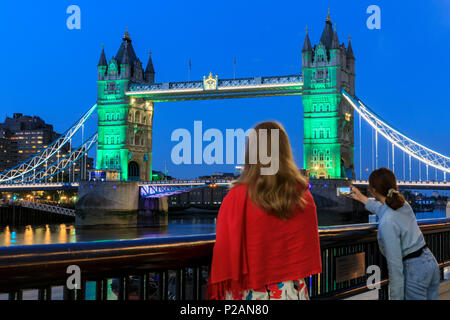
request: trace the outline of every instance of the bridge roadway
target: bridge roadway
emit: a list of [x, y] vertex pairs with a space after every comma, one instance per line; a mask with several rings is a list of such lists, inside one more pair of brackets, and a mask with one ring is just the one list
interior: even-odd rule
[[[163, 181], [141, 182], [140, 185], [141, 187], [160, 186], [189, 186], [193, 187], [198, 186], [204, 186], [213, 184], [219, 186], [228, 186], [232, 183], [228, 180], [174, 180], [172, 181]], [[422, 190], [450, 190], [450, 182], [423, 181], [398, 181], [399, 189], [404, 190], [413, 190], [417, 189]], [[355, 180], [351, 183], [358, 187], [364, 187], [368, 186], [368, 180]]]
[[[58, 183], [20, 183], [0, 184], [0, 192], [48, 190], [77, 190], [80, 182], [60, 182]], [[188, 186], [193, 187], [200, 187], [212, 185], [217, 186], [229, 186], [232, 181], [223, 179], [207, 180], [199, 180], [193, 179], [191, 180], [175, 180], [140, 182], [139, 187], [155, 186], [164, 187]], [[411, 189], [417, 189], [424, 190], [422, 189], [441, 190], [450, 190], [450, 182], [422, 181], [398, 181], [399, 188], [404, 190]], [[354, 180], [352, 183], [356, 186], [363, 187], [368, 185], [368, 180]]]
[[50, 190], [48, 191], [57, 190], [77, 190], [80, 182], [59, 182], [57, 183], [16, 183], [0, 184], [0, 192], [6, 192], [29, 191], [37, 191]]
[[[398, 181], [397, 183], [400, 190], [413, 190], [417, 189], [422, 190], [427, 189], [436, 190], [450, 190], [450, 182], [438, 181]], [[353, 180], [353, 185], [358, 186], [368, 186], [368, 181], [366, 180], [355, 180], [354, 182]]]

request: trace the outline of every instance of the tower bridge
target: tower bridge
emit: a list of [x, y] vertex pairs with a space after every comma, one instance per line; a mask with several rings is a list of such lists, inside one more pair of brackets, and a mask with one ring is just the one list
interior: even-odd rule
[[[303, 168], [309, 170], [311, 178], [356, 180], [355, 149], [359, 147], [359, 182], [362, 186], [362, 150], [361, 121], [365, 121], [372, 130], [375, 142], [372, 152], [373, 168], [378, 168], [378, 137], [384, 138], [388, 146], [388, 156], [392, 146], [391, 158], [393, 171], [400, 166], [395, 161], [395, 151], [403, 153], [403, 174], [401, 186], [407, 188], [419, 187], [449, 190], [449, 185], [446, 181], [446, 174], [450, 172], [450, 158], [423, 145], [408, 137], [383, 120], [355, 95], [355, 58], [350, 38], [346, 44], [339, 41], [337, 30], [333, 29], [331, 19], [328, 14], [319, 42], [312, 47], [307, 30], [301, 53], [301, 73], [291, 75], [261, 76], [233, 79], [223, 79], [211, 72], [201, 80], [157, 83], [155, 79], [155, 69], [150, 55], [145, 69], [134, 51], [130, 34], [126, 31], [116, 55], [108, 61], [103, 47], [97, 67], [97, 102], [79, 120], [51, 145], [40, 153], [21, 164], [0, 174], [0, 190], [9, 190], [41, 188], [79, 188], [85, 196], [79, 196], [81, 205], [102, 207], [105, 203], [114, 203], [108, 209], [135, 210], [138, 202], [137, 195], [146, 198], [156, 198], [207, 186], [207, 182], [184, 184], [171, 182], [165, 185], [152, 182], [152, 143], [155, 106], [166, 101], [176, 101], [295, 95], [301, 96], [303, 106]], [[64, 177], [75, 161], [82, 160], [94, 145], [97, 151], [96, 168], [99, 172], [107, 172], [106, 181], [97, 183], [72, 181], [68, 184], [59, 184], [58, 177]], [[426, 170], [426, 181], [430, 180], [429, 169], [435, 169], [435, 182], [412, 182], [412, 159], [417, 160], [420, 180], [422, 165]], [[63, 158], [55, 157], [64, 144], [72, 144], [73, 137], [81, 132], [82, 145]], [[84, 125], [95, 110], [98, 116], [97, 133], [88, 138], [84, 138]], [[359, 120], [359, 139], [355, 139], [355, 110]], [[443, 173], [443, 183], [437, 182], [437, 172]], [[134, 198], [116, 196], [121, 192], [125, 195], [135, 194]], [[83, 200], [90, 192], [94, 194], [88, 202]], [[409, 159], [409, 183], [406, 171], [407, 163]], [[86, 171], [82, 176], [86, 179]]]

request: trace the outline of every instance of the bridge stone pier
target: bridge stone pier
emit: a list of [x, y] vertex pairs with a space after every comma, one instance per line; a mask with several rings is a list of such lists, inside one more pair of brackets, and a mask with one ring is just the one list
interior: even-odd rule
[[138, 182], [112, 181], [87, 181], [81, 182], [78, 190], [79, 194], [79, 199], [76, 206], [76, 226], [114, 225], [135, 227], [137, 224], [137, 220], [139, 205], [139, 187]]
[[164, 227], [168, 225], [168, 206], [167, 197], [153, 198], [144, 198], [140, 197], [140, 183], [129, 181], [86, 181], [79, 184], [78, 195], [79, 199], [76, 206], [76, 219], [75, 223], [77, 227], [107, 226], [134, 227]]

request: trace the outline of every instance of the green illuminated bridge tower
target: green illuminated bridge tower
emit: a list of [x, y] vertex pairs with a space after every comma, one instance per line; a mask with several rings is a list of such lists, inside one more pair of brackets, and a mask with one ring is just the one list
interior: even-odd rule
[[310, 170], [311, 177], [320, 178], [343, 178], [347, 177], [351, 179], [354, 174], [354, 129], [353, 120], [354, 112], [352, 107], [342, 98], [341, 89], [345, 90], [353, 96], [355, 92], [355, 60], [349, 38], [348, 48], [339, 43], [337, 31], [333, 29], [329, 14], [326, 20], [325, 26], [318, 45], [312, 48], [307, 31], [302, 51], [303, 95], [302, 99], [304, 108], [304, 158], [303, 167]]
[[152, 169], [152, 139], [153, 101], [145, 101], [125, 95], [130, 82], [153, 83], [155, 74], [150, 54], [145, 72], [140, 60], [136, 56], [128, 30], [123, 37], [123, 41], [115, 57], [111, 58], [108, 64], [103, 48], [98, 66], [98, 141], [96, 169], [106, 171], [109, 178], [125, 181], [150, 181]]

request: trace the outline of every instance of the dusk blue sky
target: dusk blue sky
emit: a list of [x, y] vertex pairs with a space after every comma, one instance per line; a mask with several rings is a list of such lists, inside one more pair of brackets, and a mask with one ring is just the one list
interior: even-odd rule
[[[337, 24], [339, 40], [347, 45], [350, 33], [356, 61], [356, 94], [383, 118], [411, 138], [445, 155], [450, 155], [450, 58], [450, 1], [441, 0], [425, 1], [178, 1], [3, 1], [0, 16], [0, 29], [3, 35], [0, 57], [2, 74], [0, 81], [2, 96], [0, 119], [15, 112], [39, 116], [53, 125], [58, 132], [63, 132], [92, 105], [96, 102], [96, 69], [103, 42], [108, 60], [116, 54], [127, 26], [136, 52], [145, 66], [151, 48], [157, 82], [179, 81], [188, 80], [188, 60], [192, 61], [191, 80], [199, 80], [210, 71], [222, 78], [233, 78], [233, 60], [236, 56], [237, 77], [245, 77], [296, 74], [301, 72], [301, 50], [305, 36], [305, 26], [308, 25], [312, 44], [318, 44], [329, 6], [332, 22]], [[179, 127], [193, 130], [193, 121], [202, 119], [204, 128], [240, 128], [247, 129], [264, 120], [276, 120], [282, 123], [288, 132], [297, 164], [301, 168], [303, 129], [301, 96], [161, 103], [155, 106], [153, 137], [153, 169], [162, 171], [166, 160], [169, 174], [182, 178], [208, 174], [218, 171], [233, 172], [233, 166], [174, 165], [170, 159], [170, 152], [175, 143], [170, 141], [171, 132]], [[81, 30], [69, 30], [66, 26], [66, 9], [71, 3], [81, 7]], [[370, 30], [366, 27], [367, 7], [376, 3], [381, 9], [381, 30]], [[363, 153], [370, 152], [370, 131], [365, 130]], [[364, 156], [364, 168], [370, 167], [370, 157]], [[95, 121], [88, 131], [95, 131]]]

